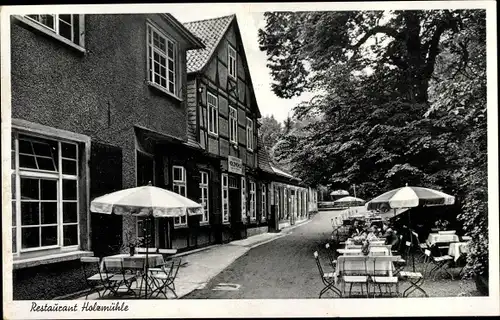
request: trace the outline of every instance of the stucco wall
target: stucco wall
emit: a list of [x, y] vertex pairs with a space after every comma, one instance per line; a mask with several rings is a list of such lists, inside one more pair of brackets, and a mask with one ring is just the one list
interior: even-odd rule
[[[147, 85], [146, 19], [149, 18], [165, 29], [170, 29], [163, 19], [155, 15], [85, 15], [85, 42], [86, 54], [78, 52], [63, 43], [27, 29], [21, 22], [12, 24], [11, 52], [12, 78], [12, 117], [88, 135], [94, 140], [112, 145], [121, 146], [124, 150], [124, 164], [123, 187], [129, 187], [135, 184], [134, 165], [134, 138], [132, 126], [137, 124], [160, 132], [186, 139], [186, 111], [182, 103]], [[182, 53], [179, 65], [185, 66], [185, 52]], [[185, 68], [180, 68], [183, 82], [186, 83]], [[180, 96], [185, 98], [185, 86], [182, 86]], [[179, 42], [180, 47], [184, 48], [184, 43]]]

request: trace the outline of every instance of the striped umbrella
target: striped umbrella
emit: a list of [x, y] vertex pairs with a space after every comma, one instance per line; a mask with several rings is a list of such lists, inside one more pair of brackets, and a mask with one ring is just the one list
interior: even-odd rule
[[404, 187], [395, 189], [387, 192], [369, 201], [367, 205], [367, 210], [375, 210], [385, 205], [391, 208], [408, 208], [420, 206], [430, 206], [453, 205], [455, 201], [455, 197], [439, 191], [427, 188], [419, 187], [406, 186]]
[[[439, 191], [427, 188], [419, 187], [414, 187], [406, 185], [405, 187], [395, 189], [387, 192], [369, 201], [367, 205], [367, 210], [375, 210], [385, 206], [395, 209], [418, 207], [419, 206], [430, 206], [453, 205], [455, 202], [455, 197]], [[408, 224], [411, 228], [411, 223], [410, 212], [408, 214]], [[413, 262], [413, 269], [415, 272], [414, 256], [412, 254]], [[411, 245], [413, 245], [413, 236], [410, 236]]]

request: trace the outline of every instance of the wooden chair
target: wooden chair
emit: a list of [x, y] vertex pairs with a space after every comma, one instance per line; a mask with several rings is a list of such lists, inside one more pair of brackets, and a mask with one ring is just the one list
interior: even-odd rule
[[321, 299], [322, 295], [329, 291], [333, 291], [332, 292], [342, 298], [342, 294], [340, 290], [335, 286], [336, 282], [336, 273], [334, 272], [328, 273], [324, 273], [321, 263], [319, 259], [318, 251], [314, 251], [314, 256], [320, 276], [322, 281], [325, 286], [320, 292], [319, 297]]
[[371, 260], [373, 264], [373, 270], [370, 274], [370, 280], [374, 285], [374, 289], [373, 294], [375, 298], [375, 286], [378, 286], [380, 294], [383, 294], [380, 286], [384, 285], [387, 293], [387, 289], [389, 289], [389, 295], [392, 296], [391, 286], [395, 285], [395, 292], [396, 296], [399, 295], [398, 277], [394, 275], [393, 262], [397, 261], [402, 257], [398, 256], [373, 256], [368, 259]]
[[[357, 256], [342, 256], [338, 258], [341, 260], [342, 266], [342, 294], [345, 295], [345, 290], [346, 284], [350, 285], [349, 292], [349, 297], [351, 297], [352, 289], [353, 285], [360, 285], [362, 295], [364, 294], [363, 289], [363, 285], [367, 286], [366, 287], [366, 296], [369, 297], [369, 293], [368, 284], [369, 278], [367, 266], [368, 257], [363, 255]], [[356, 265], [361, 267], [353, 267]]]
[[440, 249], [436, 244], [429, 249], [425, 249], [425, 253], [427, 257], [428, 264], [431, 263], [435, 266], [429, 271], [429, 277], [434, 273], [433, 279], [435, 280], [436, 276], [440, 271], [444, 271], [446, 273], [450, 276], [453, 281], [454, 279], [454, 275], [448, 271], [450, 265], [454, 260], [452, 256], [448, 255], [440, 255]]
[[[145, 261], [141, 259], [135, 259], [131, 257], [123, 257], [123, 266], [125, 274], [135, 275], [136, 279], [136, 289], [138, 285], [139, 287], [139, 297], [141, 294], [142, 288], [144, 281], [145, 279], [146, 281], [146, 285], [149, 285], [145, 276], [146, 276], [145, 269]], [[139, 283], [138, 279], [141, 279], [140, 284]]]
[[106, 286], [106, 282], [110, 276], [102, 271], [102, 264], [98, 257], [81, 257], [80, 261], [83, 274], [89, 290], [85, 296], [85, 299], [87, 299], [88, 295], [94, 292], [98, 293], [99, 298], [101, 298], [101, 292], [99, 291], [99, 287], [104, 286], [105, 289], [102, 294], [104, 296], [105, 292], [107, 291]]
[[[427, 268], [429, 264], [425, 262], [424, 266], [424, 270], [421, 272], [404, 271], [404, 270], [399, 271], [398, 275], [401, 280], [406, 281], [411, 285], [403, 291], [402, 295], [404, 297], [408, 297], [409, 295], [417, 290], [423, 293], [426, 298], [428, 295], [422, 287], [425, 279]], [[426, 258], [428, 252], [431, 252], [426, 248]]]
[[337, 263], [334, 256], [334, 252], [333, 254], [329, 243], [327, 243], [326, 242], [325, 247], [327, 254], [327, 256], [328, 258], [333, 271], [331, 272], [335, 272], [336, 270], [336, 263]]
[[419, 254], [418, 259], [423, 261], [421, 262], [424, 262], [425, 258], [425, 250], [428, 249], [428, 245], [426, 243], [422, 243], [420, 242], [418, 234], [414, 231], [412, 229], [411, 233], [413, 238], [414, 243], [412, 244], [415, 246], [416, 250], [418, 253]]
[[105, 272], [109, 277], [106, 279], [107, 287], [114, 295], [118, 295], [121, 286], [124, 285], [126, 290], [125, 293], [131, 293], [135, 296], [137, 295], [136, 292], [131, 289], [132, 284], [137, 280], [137, 275], [131, 274], [126, 273], [124, 267], [122, 258], [113, 258], [109, 257], [103, 259], [103, 264]]
[[167, 292], [169, 290], [174, 294], [175, 298], [178, 298], [175, 287], [175, 280], [182, 262], [181, 257], [170, 262], [170, 267], [167, 267], [168, 264], [161, 267], [159, 270], [155, 269], [150, 269], [151, 274], [150, 276], [155, 284], [156, 288], [151, 292], [151, 298], [156, 292], [156, 298], [161, 292], [167, 300], [168, 299]]

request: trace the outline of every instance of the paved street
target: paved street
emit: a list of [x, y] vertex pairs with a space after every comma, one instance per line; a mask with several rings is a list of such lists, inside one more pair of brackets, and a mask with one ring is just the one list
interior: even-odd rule
[[[332, 232], [330, 219], [338, 215], [340, 211], [324, 211], [315, 215], [310, 223], [295, 228], [290, 235], [283, 237], [250, 250], [210, 281], [204, 289], [196, 290], [183, 298], [187, 299], [210, 298], [235, 299], [256, 298], [262, 299], [271, 298], [317, 298], [320, 290], [323, 288], [313, 256], [313, 252], [319, 247], [323, 247]], [[240, 285], [237, 290], [212, 290], [218, 289], [217, 285], [223, 283]]]

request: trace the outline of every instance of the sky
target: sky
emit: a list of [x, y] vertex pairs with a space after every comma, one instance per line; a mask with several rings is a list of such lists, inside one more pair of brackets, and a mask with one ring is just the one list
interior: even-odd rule
[[228, 15], [235, 13], [236, 15], [243, 41], [258, 105], [263, 117], [273, 115], [275, 119], [281, 122], [286, 119], [288, 115], [293, 116], [293, 107], [304, 100], [309, 100], [313, 94], [306, 93], [299, 97], [288, 99], [283, 99], [279, 98], [272, 92], [271, 87], [272, 79], [269, 70], [266, 66], [267, 62], [266, 53], [259, 50], [258, 41], [258, 29], [265, 27], [265, 21], [262, 12], [235, 12], [233, 8], [218, 7], [218, 11], [211, 10], [207, 13], [198, 11], [178, 12], [172, 14], [181, 22], [185, 22], [213, 18]]

